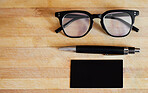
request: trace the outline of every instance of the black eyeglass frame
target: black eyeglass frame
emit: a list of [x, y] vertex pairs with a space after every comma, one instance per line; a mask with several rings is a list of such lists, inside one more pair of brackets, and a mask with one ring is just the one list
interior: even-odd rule
[[[54, 31], [57, 33], [61, 31], [62, 29], [64, 33], [67, 37], [74, 38], [79, 38], [83, 37], [88, 34], [88, 32], [92, 29], [93, 23], [93, 19], [95, 18], [99, 18], [102, 20], [100, 22], [102, 27], [107, 34], [113, 37], [124, 37], [128, 35], [131, 31], [132, 29], [137, 32], [140, 30], [136, 27], [134, 26], [133, 26], [135, 19], [135, 17], [139, 15], [139, 11], [135, 10], [111, 10], [107, 11], [102, 14], [90, 14], [89, 12], [80, 10], [73, 10], [69, 11], [65, 11], [57, 12], [55, 14], [55, 18], [56, 16], [59, 20], [61, 27], [60, 27], [56, 30]], [[131, 27], [130, 25], [130, 30], [126, 35], [120, 36], [115, 36], [109, 33], [106, 28], [104, 24], [104, 20], [103, 19], [106, 14], [111, 13], [113, 12], [124, 12], [130, 15], [132, 22]], [[81, 36], [71, 36], [67, 35], [65, 31], [64, 30], [62, 23], [62, 20], [65, 15], [69, 13], [82, 13], [88, 15], [90, 19], [90, 25], [87, 32], [83, 35]]]

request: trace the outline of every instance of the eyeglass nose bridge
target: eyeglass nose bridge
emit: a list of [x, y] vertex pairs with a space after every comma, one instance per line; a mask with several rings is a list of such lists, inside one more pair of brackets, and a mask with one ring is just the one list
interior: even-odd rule
[[101, 18], [102, 15], [100, 14], [94, 14], [92, 15], [93, 19], [96, 18]]

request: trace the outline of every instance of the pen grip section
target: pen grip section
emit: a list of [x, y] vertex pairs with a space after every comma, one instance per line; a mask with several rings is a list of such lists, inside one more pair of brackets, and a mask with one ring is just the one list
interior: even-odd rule
[[76, 52], [79, 53], [91, 53], [104, 54], [124, 54], [124, 47], [120, 47], [108, 46], [76, 46]]

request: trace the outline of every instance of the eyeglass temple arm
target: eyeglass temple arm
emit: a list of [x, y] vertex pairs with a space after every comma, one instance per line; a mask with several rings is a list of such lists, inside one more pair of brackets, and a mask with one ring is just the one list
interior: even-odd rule
[[[66, 16], [66, 18], [74, 18], [63, 25], [65, 26], [62, 26], [65, 28], [67, 25], [68, 27], [68, 23], [69, 24], [76, 20], [84, 18], [90, 18], [88, 16], [82, 15], [72, 14], [68, 14], [70, 15]], [[112, 16], [108, 16], [108, 18], [115, 19], [122, 22], [128, 26], [131, 26], [129, 23], [119, 18], [114, 17]], [[99, 14], [94, 14], [94, 18], [99, 18], [102, 16]], [[60, 32], [62, 29], [62, 27], [59, 27], [59, 28], [55, 30], [56, 33]], [[132, 29], [137, 32], [140, 30], [136, 27], [134, 26], [133, 26]], [[112, 14], [112, 15], [117, 16], [126, 16], [128, 15], [123, 15], [123, 13], [120, 15], [120, 13], [118, 14]], [[98, 16], [97, 17], [97, 15], [98, 15]], [[107, 18], [107, 17], [106, 16], [106, 18]]]
[[[119, 21], [123, 23], [128, 26], [131, 26], [129, 23], [119, 18], [113, 17], [105, 17], [107, 18], [114, 19]], [[136, 31], [137, 33], [139, 30], [137, 27], [133, 26], [132, 25], [132, 30]]]
[[[74, 18], [63, 25], [64, 28], [70, 24], [71, 23], [75, 21], [76, 20], [84, 18], [89, 18], [89, 17], [82, 15], [71, 14], [65, 17], [68, 18]], [[62, 29], [62, 27], [60, 27], [54, 31], [57, 33], [60, 32]]]
[[[117, 17], [128, 16], [130, 15], [123, 13], [119, 13], [117, 14], [112, 14], [109, 16], [108, 14], [109, 17], [107, 18], [115, 19], [122, 22], [128, 26], [131, 26], [129, 23], [119, 18], [117, 18]], [[139, 30], [137, 27], [133, 26], [132, 25], [132, 30], [136, 31], [137, 33]], [[99, 15], [99, 19], [101, 16], [102, 15]], [[115, 16], [116, 16], [116, 17], [115, 17]]]
[[[108, 18], [112, 18], [122, 22], [128, 26], [131, 26], [129, 23], [119, 18], [116, 17], [129, 16], [128, 14], [123, 13], [119, 13], [117, 14], [110, 14], [112, 15]], [[137, 27], [133, 26], [132, 25], [132, 30], [136, 31], [137, 33], [139, 30]]]

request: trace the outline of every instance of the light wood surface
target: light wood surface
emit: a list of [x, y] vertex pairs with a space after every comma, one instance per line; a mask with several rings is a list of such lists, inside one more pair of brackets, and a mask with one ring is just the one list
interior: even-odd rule
[[[0, 0], [0, 93], [148, 93], [148, 30], [148, 0]], [[140, 11], [140, 15], [136, 17], [135, 24], [140, 30], [138, 33], [132, 31], [129, 36], [122, 38], [114, 38], [107, 35], [103, 30], [100, 25], [100, 19], [96, 19], [92, 29], [86, 37], [80, 38], [75, 39], [66, 37], [61, 33], [57, 34], [53, 31], [60, 26], [58, 19], [54, 17], [54, 13], [58, 11], [71, 10], [85, 10], [91, 13], [99, 14], [112, 9], [134, 9]], [[70, 59], [124, 59], [124, 89], [70, 89]], [[124, 55], [116, 56], [98, 55], [94, 54], [90, 55], [86, 54], [75, 54], [77, 53], [59, 51], [57, 48], [63, 46], [70, 46], [73, 45], [103, 45], [122, 46], [126, 46], [141, 47], [141, 53], [133, 55], [122, 56]]]

